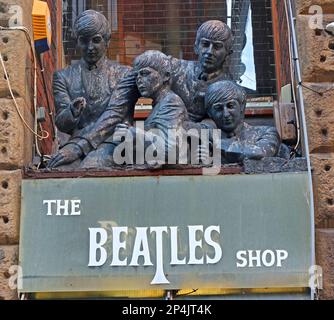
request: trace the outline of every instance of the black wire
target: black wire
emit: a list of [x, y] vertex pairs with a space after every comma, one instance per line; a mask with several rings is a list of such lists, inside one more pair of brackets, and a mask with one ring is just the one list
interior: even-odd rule
[[187, 296], [192, 294], [198, 291], [200, 289], [193, 289], [193, 291], [183, 294], [176, 294], [176, 298], [177, 297]]
[[301, 82], [298, 84], [300, 85], [304, 88], [309, 90], [320, 95], [321, 96], [323, 96], [325, 92], [332, 90], [330, 89], [324, 92], [320, 92], [313, 89], [305, 85]]

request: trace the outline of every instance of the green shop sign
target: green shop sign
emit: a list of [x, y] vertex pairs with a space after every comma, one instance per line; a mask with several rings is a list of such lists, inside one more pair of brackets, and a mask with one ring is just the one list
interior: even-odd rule
[[23, 276], [21, 292], [92, 291], [173, 289], [194, 288], [233, 288], [308, 287], [309, 275], [308, 271], [311, 265], [311, 235], [309, 199], [307, 184], [307, 173], [290, 173], [287, 174], [135, 177], [24, 180], [22, 194], [20, 261]]

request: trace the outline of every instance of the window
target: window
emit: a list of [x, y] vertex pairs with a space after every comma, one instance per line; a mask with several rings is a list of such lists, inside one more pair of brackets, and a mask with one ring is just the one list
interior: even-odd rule
[[226, 22], [233, 30], [235, 37], [234, 51], [230, 63], [230, 69], [235, 79], [241, 81], [241, 85], [249, 89], [250, 95], [261, 96], [276, 96], [276, 82], [274, 50], [270, 0], [227, 0], [221, 1], [213, 0], [96, 0], [63, 0], [63, 34], [66, 63], [69, 64], [80, 57], [75, 42], [71, 36], [73, 23], [77, 15], [87, 9], [92, 9], [102, 12], [110, 22], [113, 33], [108, 53], [109, 58], [124, 64], [130, 65], [135, 56], [149, 49], [155, 49], [182, 59], [195, 60], [194, 46], [196, 31], [200, 24], [211, 19], [217, 19]]

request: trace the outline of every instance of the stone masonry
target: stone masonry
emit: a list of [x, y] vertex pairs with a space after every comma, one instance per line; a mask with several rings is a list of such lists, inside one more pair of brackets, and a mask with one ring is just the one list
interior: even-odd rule
[[[313, 171], [316, 212], [316, 252], [317, 264], [323, 268], [323, 288], [320, 292], [321, 299], [334, 299], [334, 129], [334, 36], [327, 33], [324, 29], [327, 23], [334, 21], [334, 0], [296, 0], [297, 28], [302, 74], [304, 85], [311, 89], [304, 89], [304, 94]], [[2, 69], [0, 67], [0, 299], [18, 299], [15, 283], [15, 274], [18, 262], [19, 246], [19, 232], [22, 168], [32, 160], [32, 135], [24, 126], [11, 99]], [[31, 125], [32, 76], [31, 55], [29, 45], [23, 33], [19, 31], [0, 31], [0, 51], [3, 56], [10, 80], [22, 114]], [[32, 30], [31, 22], [32, 0], [0, 0], [0, 25], [7, 26], [13, 22], [12, 18], [22, 9], [23, 16], [20, 22], [30, 30]], [[309, 9], [314, 5], [322, 7], [323, 19], [323, 25], [314, 29], [310, 28], [309, 22], [314, 11]]]
[[[333, 253], [334, 241], [334, 124], [334, 36], [325, 31], [326, 24], [334, 21], [334, 2], [330, 0], [296, 0], [298, 42], [303, 83], [307, 88], [303, 89], [312, 164], [315, 201], [316, 245], [316, 261], [323, 271], [323, 290], [320, 290], [320, 299], [334, 299], [334, 257]], [[319, 14], [319, 19], [315, 20], [314, 14]], [[321, 10], [317, 8], [311, 6], [320, 6]]]
[[[19, 233], [22, 168], [32, 160], [32, 135], [24, 125], [18, 114], [10, 94], [2, 68], [0, 68], [0, 299], [18, 299], [16, 285], [19, 248]], [[17, 100], [19, 109], [25, 120], [32, 126], [31, 104], [32, 94], [32, 67], [30, 46], [23, 32], [19, 31], [0, 31], [0, 49], [9, 77], [13, 92]], [[10, 24], [12, 19], [32, 30], [31, 20], [32, 0], [0, 0], [0, 19], [1, 25], [6, 27]]]

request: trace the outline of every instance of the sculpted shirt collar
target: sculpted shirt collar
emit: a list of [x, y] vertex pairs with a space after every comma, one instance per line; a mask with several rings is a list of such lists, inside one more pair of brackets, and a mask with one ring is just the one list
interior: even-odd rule
[[106, 57], [102, 57], [97, 63], [93, 65], [89, 65], [82, 57], [81, 62], [82, 66], [87, 70], [90, 71], [98, 69], [99, 70], [103, 68], [107, 59]]
[[210, 81], [218, 79], [222, 77], [223, 75], [223, 70], [221, 70], [221, 69], [213, 73], [208, 74], [208, 73], [203, 72], [200, 63], [196, 63], [195, 66], [194, 70], [195, 74], [197, 80], [208, 81]]
[[232, 132], [224, 132], [222, 129], [222, 138], [231, 138], [236, 137], [236, 138], [240, 137], [242, 131], [245, 129], [249, 128], [249, 125], [243, 121], [242, 121], [236, 129]]

